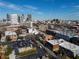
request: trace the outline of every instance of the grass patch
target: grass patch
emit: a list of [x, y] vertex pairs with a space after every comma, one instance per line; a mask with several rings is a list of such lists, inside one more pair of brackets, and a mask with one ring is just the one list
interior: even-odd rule
[[13, 50], [9, 45], [6, 50], [7, 50], [5, 54], [7, 56], [9, 56], [12, 52]]
[[18, 56], [26, 56], [31, 55], [36, 53], [36, 48], [32, 48], [32, 49], [19, 53]]

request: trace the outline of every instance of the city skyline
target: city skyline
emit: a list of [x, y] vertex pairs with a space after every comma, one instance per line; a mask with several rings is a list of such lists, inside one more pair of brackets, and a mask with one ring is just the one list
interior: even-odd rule
[[18, 0], [0, 0], [0, 18], [5, 18], [7, 13], [12, 14], [32, 14], [33, 15], [33, 19], [51, 19], [55, 18], [62, 19], [67, 19], [71, 20], [69, 19], [78, 20], [79, 18], [79, 1], [77, 0], [20, 0], [22, 1]]

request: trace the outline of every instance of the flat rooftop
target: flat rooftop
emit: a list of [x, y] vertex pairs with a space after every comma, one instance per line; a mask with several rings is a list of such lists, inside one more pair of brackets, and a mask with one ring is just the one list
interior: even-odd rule
[[58, 45], [66, 49], [71, 51], [72, 53], [73, 51], [74, 56], [78, 55], [79, 57], [79, 46], [76, 45], [66, 41], [62, 39], [58, 39], [60, 40], [49, 40], [48, 42], [53, 45], [58, 44], [60, 44]]

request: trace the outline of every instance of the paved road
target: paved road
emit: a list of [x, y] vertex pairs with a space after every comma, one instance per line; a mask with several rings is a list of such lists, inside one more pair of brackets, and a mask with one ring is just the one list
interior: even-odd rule
[[[43, 56], [42, 59], [50, 59], [47, 57]], [[37, 59], [39, 59], [38, 57]]]
[[[40, 59], [39, 56], [38, 58], [36, 54], [33, 54], [33, 55], [21, 57], [17, 57], [16, 59]], [[42, 59], [50, 59], [47, 57], [43, 56]]]
[[34, 36], [30, 37], [40, 46], [44, 49], [45, 49], [45, 51], [53, 57], [55, 58], [53, 59], [62, 59], [60, 57], [55, 55], [51, 50], [46, 47], [41, 43], [37, 40], [36, 41], [36, 37]]
[[35, 41], [40, 45], [52, 56], [56, 59], [61, 59], [59, 57], [55, 55], [52, 51], [47, 48], [42, 44], [38, 41]]

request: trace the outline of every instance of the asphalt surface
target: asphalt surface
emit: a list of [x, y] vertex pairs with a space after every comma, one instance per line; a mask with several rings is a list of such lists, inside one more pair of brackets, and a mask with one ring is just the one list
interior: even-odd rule
[[[38, 57], [34, 54], [34, 55], [27, 56], [18, 58], [15, 59], [41, 59]], [[42, 59], [50, 59], [47, 57], [43, 56]]]

